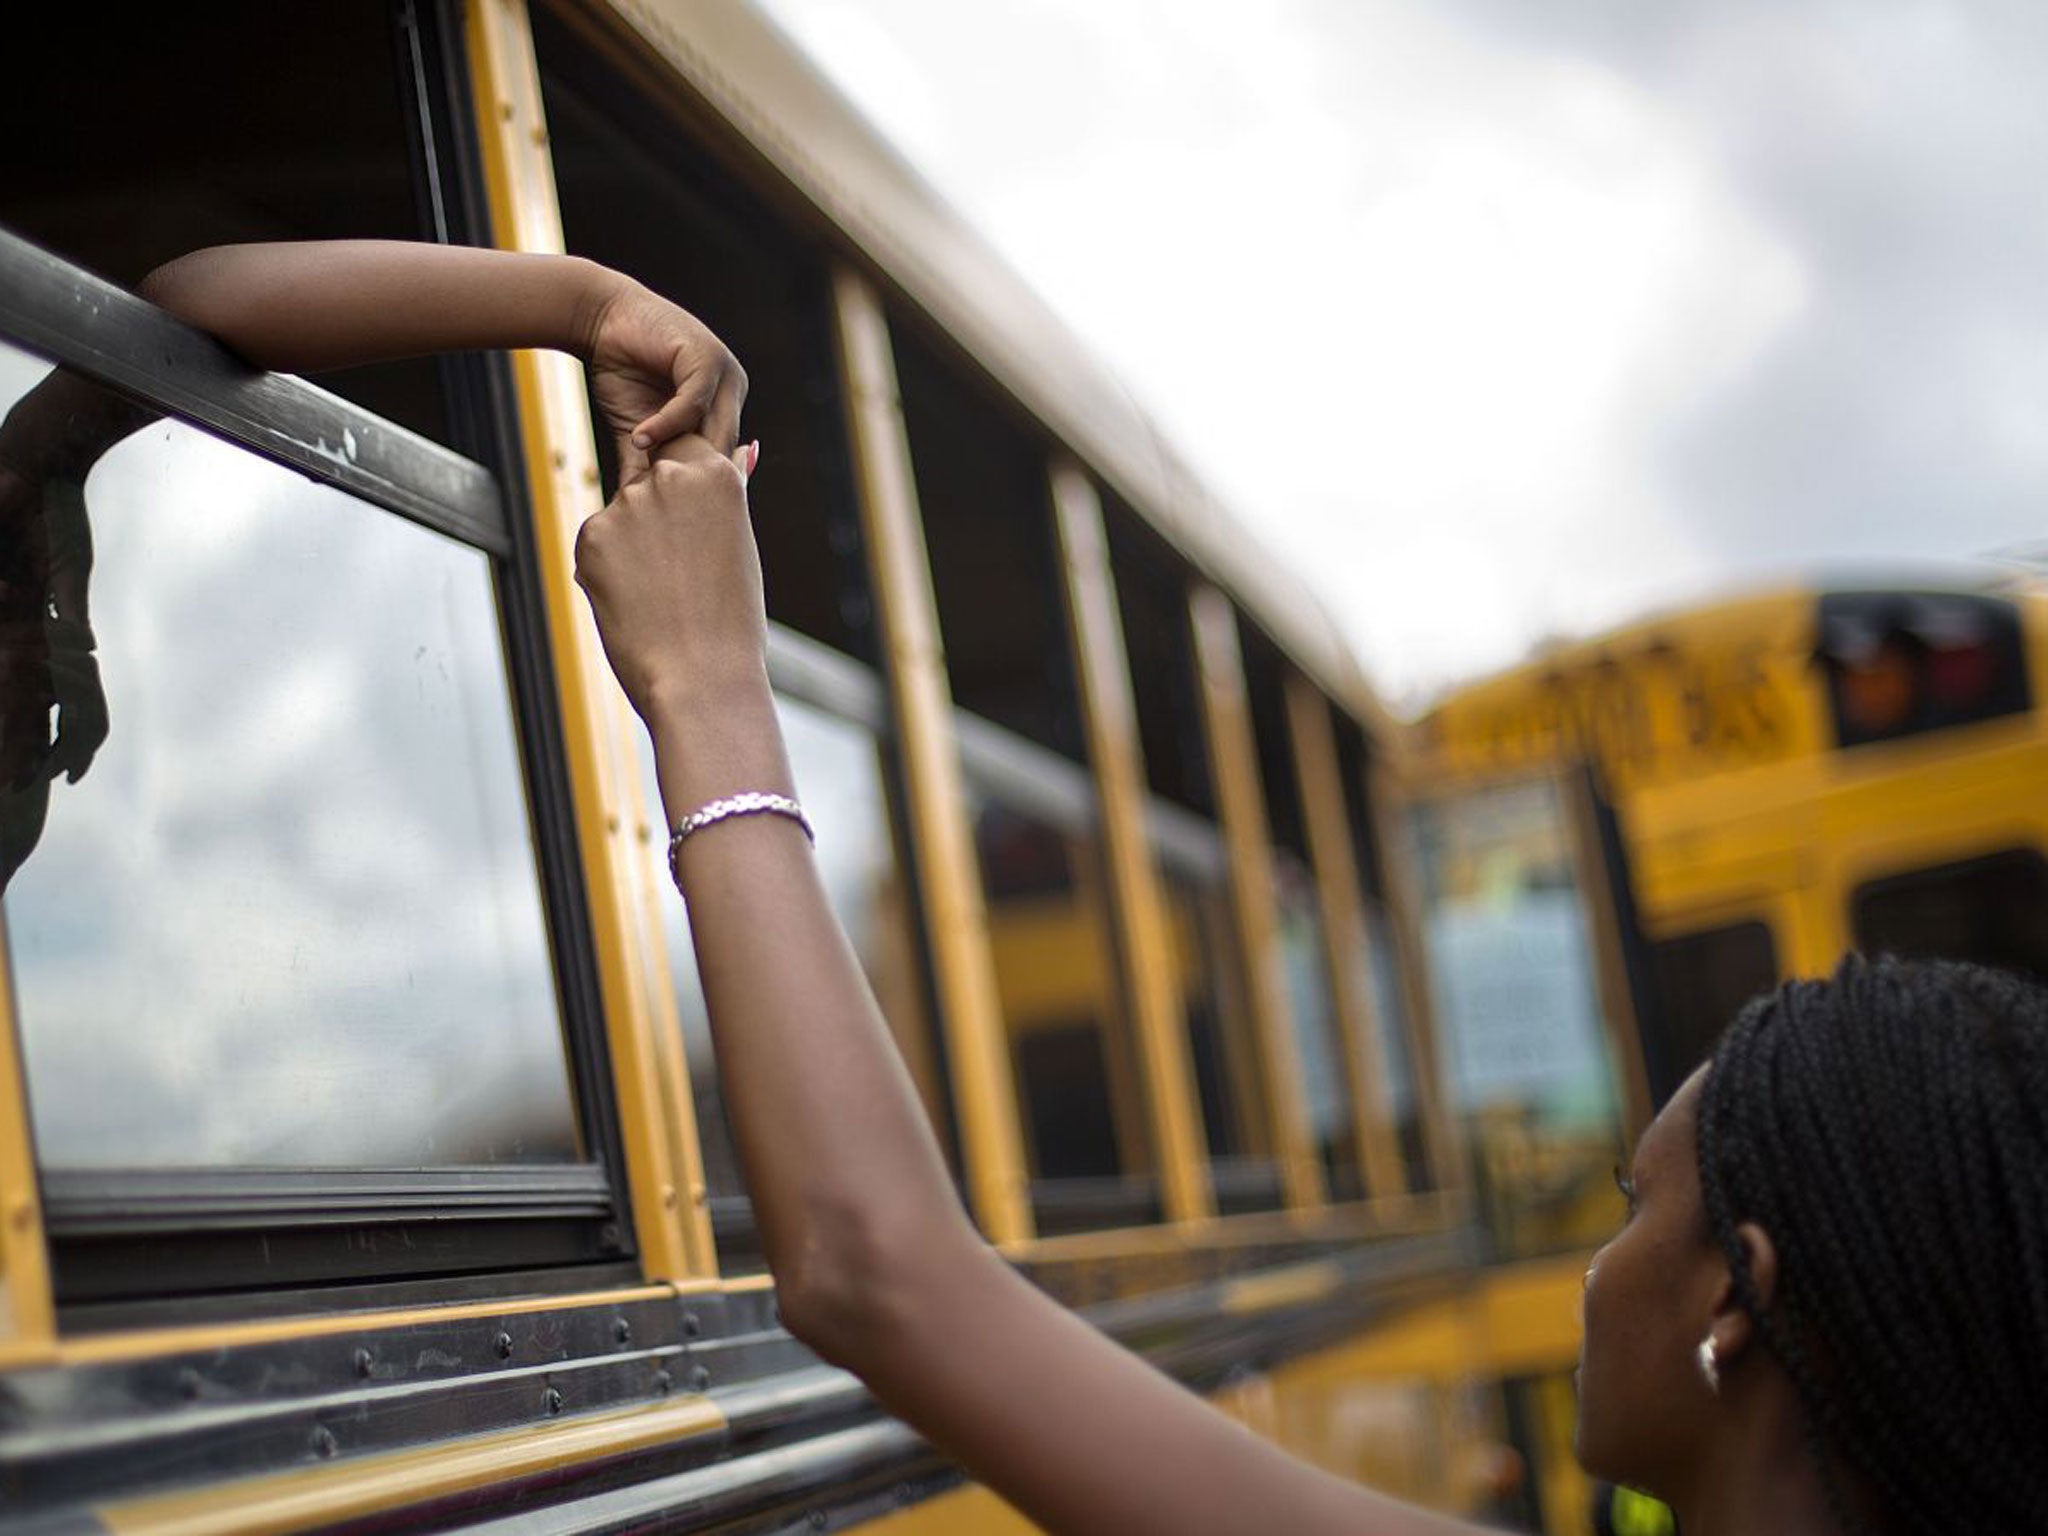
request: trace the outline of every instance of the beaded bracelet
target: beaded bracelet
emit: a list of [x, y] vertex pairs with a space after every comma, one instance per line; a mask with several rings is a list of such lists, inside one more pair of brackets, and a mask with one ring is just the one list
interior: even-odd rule
[[669, 843], [669, 861], [672, 877], [679, 879], [676, 863], [678, 850], [685, 839], [709, 826], [728, 819], [763, 814], [780, 816], [796, 822], [814, 847], [816, 842], [815, 829], [798, 802], [781, 794], [751, 791], [711, 801], [683, 818], [673, 829]]

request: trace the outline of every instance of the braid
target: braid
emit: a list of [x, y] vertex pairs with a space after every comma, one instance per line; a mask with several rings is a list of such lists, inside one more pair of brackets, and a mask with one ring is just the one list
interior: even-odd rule
[[[1908, 1536], [1956, 1536], [1963, 1532], [2048, 1532], [2048, 1163], [2048, 989], [2022, 978], [1954, 962], [1860, 961], [1852, 956], [1829, 982], [1791, 982], [1746, 1007], [1717, 1047], [1699, 1103], [1698, 1152], [1705, 1215], [1729, 1263], [1737, 1298], [1798, 1390], [1829, 1501], [1843, 1530], [1852, 1529], [1839, 1468], [1852, 1467]], [[1765, 1309], [1736, 1227], [1754, 1220], [1772, 1237], [1780, 1264], [1775, 1304]]]

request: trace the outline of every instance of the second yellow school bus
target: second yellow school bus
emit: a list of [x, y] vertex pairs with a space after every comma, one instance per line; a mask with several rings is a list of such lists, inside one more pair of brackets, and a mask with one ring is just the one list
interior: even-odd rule
[[1421, 722], [1422, 752], [1441, 775], [1473, 786], [1568, 761], [1594, 764], [1611, 800], [1634, 899], [1638, 1009], [1653, 1086], [1661, 1096], [1698, 1061], [1739, 1002], [1786, 976], [1825, 973], [1846, 950], [1963, 958], [2048, 976], [2048, 715], [2040, 696], [2048, 671], [2048, 590], [2038, 578], [2006, 572], [1973, 584], [1944, 578], [1887, 585], [1787, 588], [1700, 605], [1559, 648], [1509, 672], [1454, 691]]

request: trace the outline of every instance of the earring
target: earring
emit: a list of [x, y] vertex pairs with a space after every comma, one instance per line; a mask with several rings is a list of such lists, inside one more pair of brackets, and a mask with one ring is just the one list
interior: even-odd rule
[[1714, 1338], [1710, 1331], [1701, 1341], [1696, 1352], [1696, 1359], [1699, 1371], [1710, 1391], [1718, 1395], [1720, 1381], [1719, 1362]]

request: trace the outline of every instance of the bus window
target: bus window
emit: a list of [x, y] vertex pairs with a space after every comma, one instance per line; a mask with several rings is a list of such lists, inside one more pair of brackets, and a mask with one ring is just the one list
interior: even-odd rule
[[[831, 663], [778, 633], [770, 666], [778, 681], [777, 706], [799, 794], [818, 828], [817, 860], [827, 891], [944, 1144], [952, 1152], [951, 1124], [944, 1110], [943, 1063], [936, 1059], [915, 922], [894, 835], [877, 725], [884, 705], [863, 669], [841, 666], [836, 710], [800, 699], [787, 686], [793, 657], [803, 657], [810, 680]], [[715, 1069], [709, 1023], [684, 903], [664, 898], [661, 908], [720, 1267], [727, 1274], [760, 1271], [764, 1260]], [[663, 819], [646, 732], [635, 733], [651, 824]]]
[[[49, 59], [94, 60], [90, 110], [61, 70], [16, 70], [0, 100], [0, 140], [12, 149], [0, 188], [0, 224], [116, 284], [131, 288], [155, 266], [200, 247], [237, 241], [350, 237], [431, 238], [422, 223], [405, 104], [413, 91], [399, 75], [392, 6], [285, 7], [265, 11], [258, 26], [238, 7], [125, 7], [117, 25], [83, 7], [43, 7], [36, 16], [36, 45]], [[317, 383], [428, 436], [452, 440], [435, 361], [411, 360], [319, 376]]]
[[1907, 957], [1960, 959], [2027, 972], [2048, 979], [2048, 859], [2035, 849], [2016, 848], [1975, 859], [1888, 876], [1859, 886], [1851, 899], [1852, 921], [1858, 949], [1870, 954], [1889, 953]]
[[1131, 672], [1132, 690], [1147, 780], [1151, 793], [1214, 825], [1218, 815], [1188, 615], [1188, 582], [1185, 567], [1143, 530], [1136, 513], [1107, 491], [1103, 497], [1107, 543]]
[[1440, 1012], [1450, 1092], [1473, 1143], [1490, 1227], [1507, 1255], [1551, 1251], [1599, 1239], [1613, 1227], [1618, 1201], [1609, 1175], [1623, 1151], [1615, 1071], [1606, 1046], [1588, 915], [1576, 876], [1569, 814], [1557, 781], [1545, 779], [1421, 804], [1414, 813], [1433, 988]]
[[1175, 964], [1218, 1210], [1223, 1214], [1279, 1208], [1284, 1198], [1268, 1125], [1265, 1071], [1251, 1023], [1227, 886], [1219, 872], [1185, 872], [1169, 864], [1161, 876], [1171, 926]]
[[1666, 1031], [1677, 1082], [1706, 1059], [1724, 1029], [1748, 1000], [1775, 987], [1779, 979], [1778, 959], [1771, 929], [1762, 920], [1749, 920], [1711, 929], [1676, 935], [1652, 944], [1651, 957], [1657, 992], [1657, 1025]]
[[[698, 315], [744, 360], [750, 379], [742, 435], [765, 443], [763, 471], [749, 486], [769, 618], [871, 665], [876, 659], [858, 523], [831, 339], [824, 259], [688, 138], [681, 124], [595, 59], [547, 7], [533, 11], [550, 145], [568, 249], [633, 276]], [[597, 434], [608, 483], [615, 472], [608, 433]]]
[[1284, 703], [1286, 663], [1274, 646], [1239, 617], [1247, 693], [1272, 846], [1276, 927], [1302, 1081], [1303, 1101], [1323, 1169], [1329, 1198], [1335, 1203], [1359, 1199], [1365, 1194], [1358, 1136], [1358, 1113], [1347, 1071], [1323, 931], [1324, 917], [1310, 861], [1305, 818]]
[[[770, 660], [799, 788], [820, 830], [819, 859], [835, 904], [949, 1155], [955, 1152], [943, 1059], [906, 872], [895, 843], [885, 756], [887, 726], [860, 531], [833, 352], [825, 258], [740, 180], [722, 169], [662, 100], [634, 87], [550, 9], [536, 8], [532, 17], [566, 248], [631, 275], [696, 313], [743, 358], [750, 374], [742, 434], [767, 444], [764, 470], [749, 487], [768, 615], [777, 627]], [[721, 1268], [726, 1274], [760, 1269], [762, 1257], [712, 1059], [711, 1041], [684, 910], [664, 899], [667, 944]], [[650, 817], [662, 820], [643, 734], [635, 729]], [[607, 478], [615, 474], [609, 437], [596, 435]], [[789, 687], [792, 669], [824, 690]]]
[[1108, 920], [1108, 892], [1088, 787], [1078, 770], [975, 722], [963, 722], [962, 743], [976, 851], [984, 882], [989, 942], [1011, 1055], [1039, 1235], [1149, 1223], [1159, 1219], [1158, 1193], [1134, 1036], [1120, 988]]
[[[46, 507], [68, 506], [93, 543], [93, 625], [106, 737], [81, 780], [2, 793], [8, 950], [61, 1297], [76, 1301], [589, 1258], [608, 1212], [602, 1141], [571, 1071], [490, 554], [178, 421], [161, 418], [102, 453], [78, 485], [49, 482]], [[391, 1224], [400, 1197], [413, 1207], [445, 1197], [472, 1213], [544, 1168], [562, 1202], [592, 1206], [588, 1230], [481, 1235], [452, 1208], [429, 1241], [365, 1245], [336, 1210]], [[0, 347], [0, 401], [10, 407], [47, 369], [29, 354]], [[0, 668], [9, 717], [47, 707], [29, 666]], [[178, 1261], [149, 1246], [152, 1220], [178, 1227]], [[308, 1211], [326, 1211], [325, 1231], [284, 1229]], [[250, 1200], [276, 1216], [274, 1230], [249, 1223]], [[375, 418], [355, 413], [353, 433], [376, 433]]]
[[1370, 777], [1375, 770], [1362, 728], [1340, 711], [1333, 711], [1339, 771], [1358, 872], [1364, 930], [1357, 940], [1358, 959], [1365, 971], [1380, 1057], [1376, 1065], [1384, 1077], [1387, 1106], [1393, 1118], [1408, 1189], [1419, 1192], [1432, 1187], [1421, 1096], [1416, 1092], [1409, 1008], [1400, 976], [1401, 954], [1395, 940], [1384, 856], [1372, 811]]
[[1045, 451], [959, 363], [940, 354], [911, 321], [890, 326], [901, 400], [956, 720], [998, 988], [1008, 1038], [1038, 1230], [1042, 1235], [1158, 1220], [1157, 1184], [1133, 1023], [1124, 1003], [1054, 535]]
[[1133, 696], [1148, 786], [1154, 798], [1147, 814], [1173, 938], [1176, 982], [1204, 1128], [1217, 1208], [1224, 1214], [1279, 1207], [1283, 1195], [1273, 1151], [1263, 1057], [1252, 1024], [1242, 951], [1231, 907], [1189, 623], [1187, 580], [1170, 555], [1144, 533], [1134, 512], [1110, 494], [1103, 500], [1111, 564], [1129, 658]]
[[913, 323], [891, 323], [892, 344], [952, 696], [959, 707], [1080, 764], [1086, 757], [1051, 516], [1045, 450], [1009, 420], [985, 390], [926, 342]]

